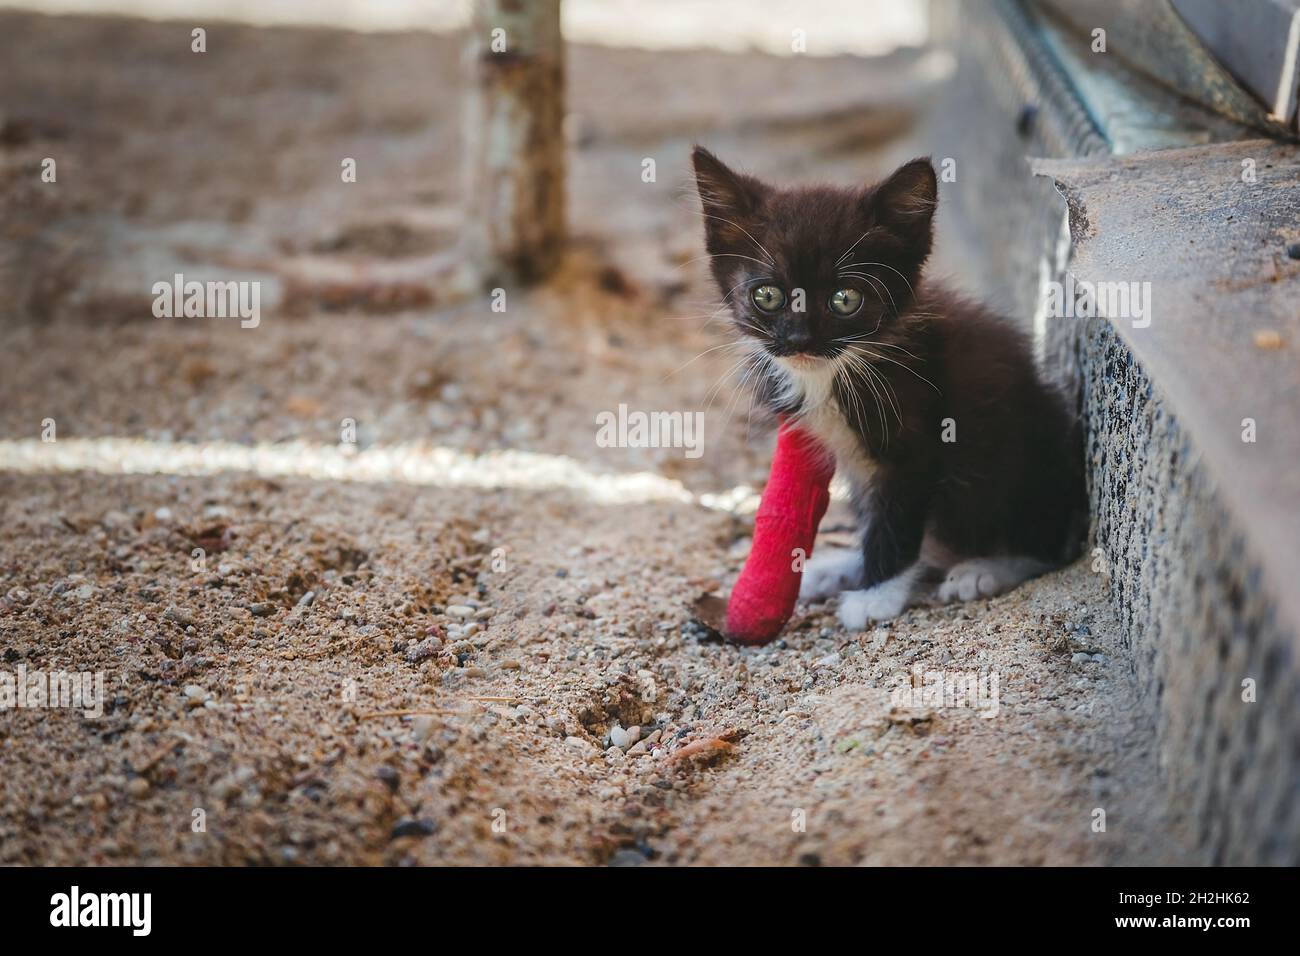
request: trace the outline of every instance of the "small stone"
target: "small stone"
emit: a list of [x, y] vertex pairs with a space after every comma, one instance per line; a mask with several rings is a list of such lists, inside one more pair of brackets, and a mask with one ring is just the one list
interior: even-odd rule
[[148, 794], [150, 790], [150, 784], [148, 780], [142, 777], [134, 777], [128, 784], [127, 789], [129, 794], [133, 797], [139, 798]]
[[274, 614], [277, 607], [274, 603], [266, 602], [258, 602], [247, 605], [247, 609], [253, 617], [266, 617]]
[[418, 819], [406, 818], [397, 823], [391, 831], [390, 838], [395, 839], [403, 837], [424, 837], [432, 835], [437, 832], [437, 825], [435, 821], [427, 818]]
[[1072, 665], [1079, 666], [1092, 662], [1091, 656], [1085, 653], [1080, 652], [1072, 655], [1071, 660]]
[[466, 605], [457, 604], [449, 606], [446, 610], [447, 614], [453, 617], [462, 618], [469, 618], [473, 617], [475, 612], [473, 608]]
[[620, 726], [616, 725], [609, 731], [610, 742], [615, 747], [624, 750], [631, 746], [636, 741], [632, 737], [629, 732]]
[[590, 753], [595, 749], [593, 744], [584, 738], [573, 736], [569, 736], [565, 738], [565, 744], [575, 750], [586, 753]]
[[1283, 348], [1283, 340], [1280, 334], [1275, 330], [1267, 329], [1265, 330], [1259, 330], [1254, 333], [1254, 343], [1257, 348], [1268, 350], [1275, 350]]
[[185, 627], [193, 625], [194, 621], [193, 615], [188, 611], [178, 608], [173, 605], [168, 607], [164, 612], [164, 618]]
[[646, 862], [646, 856], [636, 849], [630, 848], [621, 848], [614, 853], [610, 859], [608, 865], [612, 867], [621, 867], [640, 866]]
[[190, 684], [183, 687], [183, 693], [187, 698], [196, 699], [202, 699], [206, 694], [205, 689], [198, 685]]
[[79, 600], [86, 600], [92, 597], [95, 592], [94, 586], [90, 584], [82, 584], [72, 591], [72, 595]]
[[441, 648], [441, 643], [436, 637], [430, 637], [410, 646], [405, 653], [405, 659], [411, 663], [419, 663], [437, 654]]
[[507, 659], [500, 662], [499, 667], [506, 670], [519, 670], [523, 668], [521, 662], [515, 659]]
[[391, 793], [396, 793], [400, 785], [400, 775], [397, 770], [389, 766], [385, 765], [378, 768], [375, 774], [376, 778], [383, 782]]
[[307, 607], [311, 605], [315, 598], [315, 591], [308, 591], [304, 594], [303, 594], [297, 602], [297, 607]]

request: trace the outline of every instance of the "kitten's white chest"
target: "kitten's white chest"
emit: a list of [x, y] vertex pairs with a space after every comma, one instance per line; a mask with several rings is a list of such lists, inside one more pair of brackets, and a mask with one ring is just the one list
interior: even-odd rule
[[870, 486], [877, 467], [876, 463], [867, 455], [858, 435], [850, 428], [836, 402], [832, 399], [807, 413], [804, 419], [806, 426], [835, 457], [837, 472], [849, 482], [854, 492], [859, 493]]
[[803, 410], [800, 421], [835, 456], [837, 473], [848, 482], [856, 495], [870, 486], [877, 465], [867, 454], [859, 436], [848, 424], [834, 396], [834, 368], [824, 371], [805, 372], [786, 369], [789, 376], [787, 383], [793, 392], [800, 397]]

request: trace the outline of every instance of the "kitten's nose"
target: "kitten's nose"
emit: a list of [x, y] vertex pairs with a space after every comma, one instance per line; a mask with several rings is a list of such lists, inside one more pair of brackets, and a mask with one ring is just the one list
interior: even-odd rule
[[803, 328], [797, 328], [788, 331], [783, 338], [783, 343], [788, 353], [795, 354], [809, 350], [812, 345], [812, 337], [808, 330]]

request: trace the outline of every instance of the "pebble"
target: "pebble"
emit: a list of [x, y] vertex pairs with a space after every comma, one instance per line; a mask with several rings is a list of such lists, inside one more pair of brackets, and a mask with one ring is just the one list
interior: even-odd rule
[[475, 612], [473, 608], [466, 605], [457, 604], [447, 607], [446, 613], [451, 616], [461, 618], [469, 618], [474, 616]]
[[391, 793], [396, 793], [400, 786], [400, 776], [399, 772], [390, 766], [385, 765], [378, 768], [375, 774], [376, 778], [383, 782]]
[[80, 600], [86, 600], [92, 597], [96, 591], [92, 584], [83, 584], [72, 591], [73, 596]]
[[134, 777], [128, 784], [127, 788], [130, 795], [137, 798], [147, 795], [150, 790], [150, 784], [148, 780], [142, 777]]
[[247, 605], [247, 609], [253, 617], [266, 617], [274, 614], [277, 607], [274, 603], [266, 602], [258, 602]]
[[646, 856], [636, 849], [628, 848], [621, 848], [614, 853], [610, 859], [608, 865], [612, 867], [621, 867], [640, 866], [646, 862]]
[[625, 729], [620, 726], [616, 725], [609, 731], [610, 743], [621, 751], [625, 750], [638, 741], [639, 737], [639, 728], [636, 728], [637, 733], [633, 735], [630, 730]]
[[1072, 665], [1080, 666], [1092, 662], [1092, 657], [1088, 654], [1080, 652], [1072, 655], [1071, 660]]
[[412, 663], [419, 663], [437, 654], [441, 648], [441, 642], [434, 636], [409, 646], [405, 653], [405, 659]]
[[573, 736], [569, 736], [565, 738], [565, 744], [571, 748], [586, 753], [590, 753], [595, 749], [594, 745], [589, 741], [584, 738]]
[[315, 591], [307, 591], [297, 602], [297, 607], [307, 607], [311, 605], [315, 598]]
[[164, 612], [164, 618], [174, 622], [185, 628], [194, 624], [194, 616], [189, 612], [178, 608], [173, 605], [168, 607]]
[[519, 670], [523, 668], [521, 662], [515, 659], [507, 659], [500, 662], [499, 667], [506, 670]]
[[391, 831], [390, 838], [395, 839], [403, 837], [423, 837], [433, 835], [437, 830], [437, 823], [430, 819], [424, 818], [420, 819], [406, 818], [397, 823]]

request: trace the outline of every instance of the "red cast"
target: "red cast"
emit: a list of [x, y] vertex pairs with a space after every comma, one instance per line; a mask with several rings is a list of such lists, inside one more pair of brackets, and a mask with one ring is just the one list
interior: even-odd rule
[[810, 557], [817, 529], [829, 503], [829, 483], [834, 471], [834, 460], [810, 434], [785, 422], [780, 427], [770, 473], [755, 519], [752, 549], [731, 594], [727, 608], [726, 633], [729, 639], [745, 644], [765, 644], [776, 637], [791, 616], [799, 591], [802, 564]]

